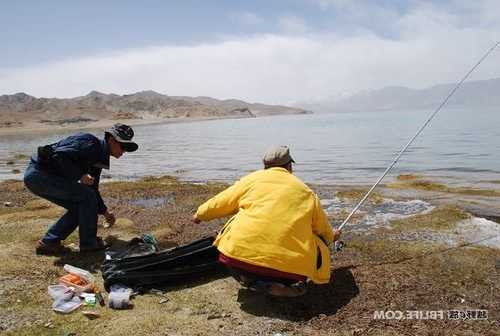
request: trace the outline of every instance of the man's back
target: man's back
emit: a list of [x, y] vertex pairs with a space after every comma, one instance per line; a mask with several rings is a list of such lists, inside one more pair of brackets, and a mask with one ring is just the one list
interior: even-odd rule
[[[319, 236], [328, 241], [332, 239], [332, 230], [316, 195], [300, 180], [284, 168], [276, 167], [258, 171], [246, 176], [229, 188], [205, 203], [198, 209], [197, 217], [204, 221], [236, 213], [228, 222], [215, 242], [220, 252], [225, 255], [244, 262], [259, 266], [266, 267], [286, 272], [304, 275], [318, 282], [326, 282], [325, 275], [318, 276], [318, 272], [316, 268]], [[323, 253], [328, 255], [328, 250]]]

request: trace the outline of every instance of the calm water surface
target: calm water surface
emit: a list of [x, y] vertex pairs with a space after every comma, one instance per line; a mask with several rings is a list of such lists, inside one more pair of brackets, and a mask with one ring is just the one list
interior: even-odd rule
[[[333, 184], [360, 184], [373, 183], [391, 162], [399, 151], [428, 116], [431, 111], [406, 111], [402, 112], [379, 112], [303, 115], [166, 124], [135, 126], [136, 139], [140, 146], [139, 152], [124, 155], [120, 160], [112, 159], [109, 175], [113, 178], [133, 178], [150, 175], [175, 175], [190, 181], [220, 180], [231, 181], [251, 171], [261, 168], [261, 157], [270, 144], [288, 144], [297, 163], [294, 168], [297, 175], [306, 181]], [[392, 177], [404, 173], [424, 174], [451, 184], [483, 186], [488, 185], [499, 186], [500, 176], [500, 110], [483, 110], [479, 111], [444, 109], [421, 135], [391, 173]], [[2, 136], [0, 146], [0, 179], [21, 178], [25, 167], [24, 160], [17, 160], [14, 165], [6, 163], [17, 153], [31, 154], [37, 146], [53, 142], [75, 131], [62, 133]], [[101, 135], [103, 130], [90, 130], [95, 134]], [[22, 173], [12, 173], [13, 169], [19, 169]]]

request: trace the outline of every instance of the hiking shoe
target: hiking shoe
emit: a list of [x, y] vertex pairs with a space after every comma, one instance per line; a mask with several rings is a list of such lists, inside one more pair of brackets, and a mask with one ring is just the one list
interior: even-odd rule
[[103, 240], [101, 237], [96, 237], [96, 245], [91, 247], [80, 247], [80, 252], [95, 252], [105, 250], [108, 246]]
[[273, 296], [288, 297], [296, 297], [304, 295], [307, 291], [307, 286], [306, 288], [305, 282], [301, 281], [288, 286], [277, 282], [271, 282], [268, 288], [267, 293]]
[[37, 243], [35, 251], [37, 255], [59, 255], [69, 253], [71, 250], [60, 243], [49, 244], [45, 243], [41, 240], [40, 239]]

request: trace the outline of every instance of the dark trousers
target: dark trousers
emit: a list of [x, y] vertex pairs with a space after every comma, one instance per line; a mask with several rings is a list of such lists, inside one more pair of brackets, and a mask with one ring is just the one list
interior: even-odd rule
[[96, 238], [97, 230], [98, 208], [97, 196], [95, 190], [90, 187], [77, 182], [71, 181], [50, 173], [42, 169], [36, 164], [30, 163], [24, 175], [24, 182], [27, 188], [36, 195], [41, 197], [66, 209], [67, 211], [62, 217], [51, 226], [41, 241], [47, 244], [56, 244], [65, 239], [79, 226], [79, 232], [80, 248], [92, 248], [97, 246]]

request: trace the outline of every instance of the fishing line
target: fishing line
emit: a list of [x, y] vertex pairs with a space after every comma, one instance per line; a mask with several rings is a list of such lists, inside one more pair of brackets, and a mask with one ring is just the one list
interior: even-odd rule
[[448, 101], [463, 83], [474, 71], [493, 51], [499, 44], [500, 46], [500, 41], [496, 42], [480, 59], [466, 74], [459, 83], [455, 86], [441, 103], [419, 129], [417, 132], [402, 149], [393, 161], [370, 189], [356, 206], [351, 212], [341, 225], [339, 226], [338, 230], [341, 230], [349, 221], [354, 214], [361, 206], [369, 196], [371, 193], [378, 185], [394, 166], [407, 149], [426, 127], [431, 121], [434, 117], [445, 105]]

